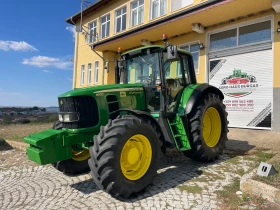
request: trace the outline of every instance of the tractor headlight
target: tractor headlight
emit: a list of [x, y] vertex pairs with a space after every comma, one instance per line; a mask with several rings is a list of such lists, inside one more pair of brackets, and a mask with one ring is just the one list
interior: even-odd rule
[[63, 115], [61, 114], [59, 114], [59, 121], [62, 122], [63, 122]]
[[77, 113], [59, 113], [59, 121], [64, 122], [74, 122], [79, 121], [79, 114]]
[[64, 122], [70, 122], [70, 114], [64, 114]]

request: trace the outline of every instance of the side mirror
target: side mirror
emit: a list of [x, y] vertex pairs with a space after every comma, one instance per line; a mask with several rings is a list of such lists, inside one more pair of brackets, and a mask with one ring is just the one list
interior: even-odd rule
[[168, 46], [167, 49], [167, 60], [165, 62], [167, 61], [172, 62], [170, 61], [178, 60], [178, 57], [177, 46]]

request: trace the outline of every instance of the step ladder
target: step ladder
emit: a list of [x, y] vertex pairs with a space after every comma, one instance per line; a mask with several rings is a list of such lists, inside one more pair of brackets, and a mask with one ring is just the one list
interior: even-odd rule
[[179, 151], [186, 151], [191, 149], [187, 134], [186, 133], [184, 125], [180, 116], [176, 115], [174, 118], [168, 119], [167, 120], [168, 123], [172, 134], [174, 139], [175, 144]]

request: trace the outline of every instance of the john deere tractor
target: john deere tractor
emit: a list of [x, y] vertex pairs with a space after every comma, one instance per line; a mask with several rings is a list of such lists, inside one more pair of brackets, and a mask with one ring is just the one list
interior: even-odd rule
[[223, 151], [227, 137], [228, 127], [227, 115], [223, 102], [224, 96], [220, 90], [207, 84], [197, 84], [192, 57], [190, 53], [170, 44], [166, 44], [162, 46], [146, 46], [120, 54], [115, 67], [116, 84], [97, 86], [72, 90], [63, 94], [58, 97], [59, 109], [59, 121], [54, 124], [53, 128], [24, 138], [24, 141], [30, 145], [27, 149], [28, 158], [42, 165], [51, 164], [58, 170], [66, 174], [76, 174], [90, 171], [96, 185], [114, 197], [122, 197], [126, 198], [133, 194], [141, 192], [149, 186], [157, 174], [163, 155], [168, 147], [174, 147], [191, 159], [199, 161], [214, 161]]

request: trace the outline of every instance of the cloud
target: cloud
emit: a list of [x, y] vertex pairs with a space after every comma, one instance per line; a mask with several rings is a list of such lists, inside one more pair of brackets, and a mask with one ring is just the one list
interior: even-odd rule
[[66, 29], [67, 30], [71, 32], [73, 37], [73, 39], [75, 39], [76, 29], [75, 31], [75, 26], [67, 26]]
[[52, 71], [47, 70], [43, 70], [43, 72], [48, 73], [52, 73]]
[[67, 78], [67, 80], [72, 82], [73, 81], [72, 78]]
[[0, 40], [0, 50], [9, 51], [11, 50], [16, 51], [38, 51], [38, 49], [37, 49], [33, 46], [23, 41], [18, 41], [20, 42], [14, 41], [6, 41]]
[[61, 58], [56, 58], [44, 56], [35, 56], [31, 58], [25, 58], [22, 63], [25, 65], [28, 65], [37, 67], [41, 68], [48, 67], [60, 69], [71, 69], [73, 65], [73, 63], [69, 61], [60, 59]]

